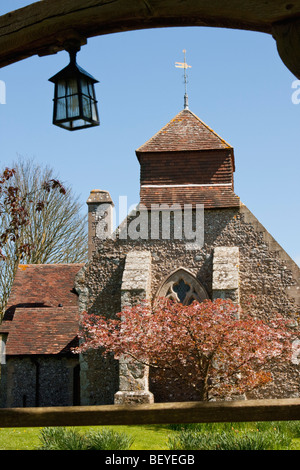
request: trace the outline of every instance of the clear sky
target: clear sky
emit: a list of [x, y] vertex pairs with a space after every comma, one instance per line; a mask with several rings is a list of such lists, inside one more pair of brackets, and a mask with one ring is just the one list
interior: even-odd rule
[[[36, 56], [0, 69], [0, 80], [6, 84], [6, 104], [0, 104], [0, 166], [10, 166], [18, 156], [34, 158], [37, 163], [53, 167], [61, 180], [72, 186], [84, 205], [92, 189], [108, 189], [118, 209], [119, 196], [127, 196], [128, 207], [139, 202], [139, 165], [134, 151], [159, 130], [183, 108], [183, 70], [175, 68], [175, 61], [183, 61], [183, 49], [187, 50], [187, 61], [190, 65], [188, 89], [190, 110], [235, 148], [235, 191], [245, 204], [294, 260], [300, 263], [299, 228], [299, 161], [300, 105], [292, 102], [294, 76], [285, 66], [278, 55], [274, 39], [269, 35], [255, 32], [199, 27], [157, 29], [120, 33], [89, 39], [78, 55], [78, 63], [100, 81], [96, 88], [101, 123], [100, 127], [70, 133], [52, 125], [53, 84], [47, 80], [68, 64], [68, 56], [66, 52], [40, 58]], [[1, 0], [0, 15], [33, 3], [25, 0]]]

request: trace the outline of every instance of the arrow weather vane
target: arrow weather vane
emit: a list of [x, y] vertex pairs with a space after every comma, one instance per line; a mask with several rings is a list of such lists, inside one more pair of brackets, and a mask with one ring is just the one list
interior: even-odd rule
[[184, 105], [184, 109], [189, 109], [188, 104], [187, 85], [187, 74], [186, 72], [187, 68], [191, 68], [191, 66], [186, 63], [186, 50], [183, 50], [184, 56], [184, 62], [175, 62], [175, 67], [184, 69], [184, 82], [185, 86]]

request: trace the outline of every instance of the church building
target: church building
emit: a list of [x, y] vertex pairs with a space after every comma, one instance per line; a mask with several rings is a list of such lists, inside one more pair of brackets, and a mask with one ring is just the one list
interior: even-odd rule
[[[114, 204], [107, 189], [92, 190], [87, 200], [88, 216], [88, 248], [89, 258], [87, 264], [45, 265], [20, 265], [12, 289], [6, 312], [0, 328], [2, 355], [0, 393], [0, 406], [5, 407], [120, 404], [196, 400], [195, 395], [185, 387], [167, 386], [156, 383], [147, 367], [129, 364], [124, 360], [117, 361], [112, 357], [104, 358], [97, 349], [76, 356], [71, 349], [77, 345], [80, 314], [85, 311], [112, 317], [125, 307], [145, 299], [152, 301], [163, 295], [185, 304], [206, 299], [229, 298], [240, 305], [243, 311], [265, 320], [278, 313], [292, 319], [295, 325], [299, 308], [299, 268], [234, 192], [235, 157], [234, 148], [186, 107], [135, 152], [140, 165], [140, 205], [114, 231], [113, 224]], [[300, 396], [300, 364], [290, 363], [273, 371], [273, 382], [262, 391], [245, 398], [291, 398]]]

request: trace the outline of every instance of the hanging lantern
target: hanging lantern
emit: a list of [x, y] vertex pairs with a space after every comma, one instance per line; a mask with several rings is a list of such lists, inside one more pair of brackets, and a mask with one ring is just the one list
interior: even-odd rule
[[53, 118], [53, 124], [71, 131], [100, 125], [98, 114], [96, 97], [95, 96], [94, 84], [99, 82], [79, 66], [76, 61], [77, 52], [81, 49], [79, 43], [75, 41], [70, 41], [65, 47], [70, 56], [70, 61], [69, 65], [48, 80], [55, 84]]

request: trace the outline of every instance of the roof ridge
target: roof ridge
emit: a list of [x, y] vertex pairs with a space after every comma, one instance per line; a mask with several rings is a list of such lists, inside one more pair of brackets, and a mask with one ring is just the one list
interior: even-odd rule
[[39, 267], [43, 266], [48, 267], [58, 266], [62, 266], [66, 267], [66, 266], [70, 267], [79, 266], [83, 266], [86, 264], [83, 262], [81, 263], [23, 263], [25, 264], [20, 263], [18, 266], [21, 270], [26, 268], [29, 267]]

